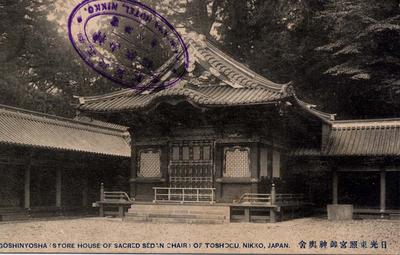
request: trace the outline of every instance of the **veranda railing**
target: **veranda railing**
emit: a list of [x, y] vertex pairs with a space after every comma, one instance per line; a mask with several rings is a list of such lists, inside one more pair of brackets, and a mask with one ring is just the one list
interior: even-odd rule
[[271, 193], [244, 193], [237, 202], [238, 203], [262, 204], [271, 205], [292, 205], [297, 204], [299, 205], [304, 202], [304, 195], [302, 194], [276, 194], [273, 189]]
[[215, 203], [215, 188], [189, 188], [167, 187], [153, 187], [154, 193], [154, 198], [153, 202], [178, 202], [183, 203], [187, 202], [202, 203], [206, 202], [211, 203]]

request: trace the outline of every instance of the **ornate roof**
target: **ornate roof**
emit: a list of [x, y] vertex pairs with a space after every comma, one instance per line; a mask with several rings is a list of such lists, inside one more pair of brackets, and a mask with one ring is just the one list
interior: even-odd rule
[[7, 144], [68, 151], [75, 151], [123, 157], [130, 157], [129, 133], [127, 132], [127, 128], [111, 126], [103, 123], [91, 123], [49, 115], [45, 114], [12, 107], [0, 105], [0, 144]]
[[[138, 91], [130, 89], [123, 89], [117, 92], [96, 96], [78, 97], [79, 101], [78, 109], [84, 112], [106, 112], [141, 111], [153, 107], [163, 101], [174, 100], [184, 100], [201, 107], [220, 107], [246, 105], [273, 104], [284, 101], [292, 102], [297, 107], [327, 123], [334, 120], [334, 115], [315, 110], [315, 106], [299, 100], [296, 96], [291, 82], [284, 84], [275, 83], [263, 77], [237, 61], [232, 57], [218, 49], [213, 43], [204, 36], [194, 33], [184, 35], [185, 40], [188, 45], [189, 57], [188, 74], [174, 86], [163, 90], [156, 90], [158, 85], [153, 85], [154, 91]], [[169, 63], [168, 60], [157, 73], [162, 73], [163, 79], [168, 78], [169, 72], [165, 70]], [[150, 78], [143, 82], [151, 82]]]
[[[203, 36], [195, 34], [191, 34], [185, 38], [189, 46], [190, 58], [189, 74], [172, 87], [159, 91], [148, 92], [150, 91], [141, 92], [130, 89], [123, 89], [117, 92], [107, 94], [99, 96], [83, 97], [78, 97], [80, 103], [77, 108], [83, 111], [104, 112], [114, 112], [132, 110], [139, 110], [155, 105], [162, 100], [167, 100], [171, 98], [181, 98], [195, 104], [201, 106], [210, 107], [244, 105], [265, 104], [277, 102], [288, 96], [285, 92], [288, 84], [277, 84], [259, 75], [221, 51]], [[201, 68], [203, 72], [199, 75], [194, 75], [191, 71]]]

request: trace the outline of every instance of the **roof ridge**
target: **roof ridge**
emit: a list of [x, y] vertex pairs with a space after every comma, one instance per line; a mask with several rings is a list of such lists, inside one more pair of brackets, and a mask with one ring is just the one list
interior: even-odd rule
[[372, 119], [354, 120], [350, 120], [334, 121], [332, 124], [332, 128], [335, 129], [340, 129], [366, 127], [370, 128], [391, 127], [400, 127], [400, 119], [398, 118], [389, 118], [387, 119]]
[[83, 104], [89, 101], [91, 102], [100, 99], [113, 98], [119, 96], [126, 95], [124, 94], [129, 94], [130, 92], [134, 92], [134, 90], [129, 88], [125, 88], [120, 90], [104, 94], [92, 96], [76, 96], [74, 95], [73, 97], [78, 99], [79, 100], [79, 104]]
[[259, 85], [263, 85], [266, 86], [271, 89], [275, 90], [280, 91], [285, 84], [276, 83], [268, 79], [254, 71], [245, 65], [236, 60], [236, 59], [229, 54], [224, 52], [214, 45], [210, 40], [206, 38], [206, 41], [207, 45], [213, 53], [220, 55], [224, 60], [231, 64], [236, 68], [242, 71], [246, 74], [252, 78], [262, 83]]
[[367, 119], [355, 119], [337, 120], [333, 121], [333, 124], [356, 123], [360, 123], [377, 122], [395, 121], [399, 121], [400, 123], [400, 117], [396, 117], [392, 118], [379, 118], [373, 119], [375, 118]]

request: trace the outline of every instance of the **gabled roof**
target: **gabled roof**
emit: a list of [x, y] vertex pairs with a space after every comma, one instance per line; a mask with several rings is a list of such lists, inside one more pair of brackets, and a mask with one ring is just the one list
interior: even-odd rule
[[369, 119], [367, 120], [358, 120], [336, 121], [332, 123], [327, 145], [322, 155], [331, 156], [400, 156], [400, 119]]
[[192, 51], [191, 57], [194, 57], [196, 62], [197, 62], [204, 68], [215, 76], [233, 87], [238, 87], [257, 88], [261, 87], [276, 92], [283, 92], [286, 84], [281, 84], [275, 83], [256, 73], [227, 54], [218, 49], [214, 44], [204, 36], [192, 33], [187, 36], [187, 41], [190, 46], [189, 52]]
[[127, 132], [127, 128], [107, 126], [103, 124], [95, 123], [89, 123], [71, 119], [26, 110], [2, 105], [0, 105], [0, 144], [8, 144], [67, 151], [76, 151], [123, 157], [130, 157], [129, 133]]
[[221, 51], [203, 36], [192, 34], [185, 39], [189, 46], [191, 67], [188, 69], [193, 69], [193, 65], [200, 67], [214, 78], [207, 81], [203, 81], [198, 77], [194, 77], [190, 74], [185, 77], [174, 86], [161, 91], [145, 92], [135, 91], [131, 89], [123, 89], [120, 91], [99, 96], [85, 97], [79, 97], [79, 102], [78, 109], [83, 111], [104, 112], [114, 112], [132, 110], [140, 110], [156, 104], [162, 100], [173, 98], [182, 98], [200, 106], [210, 107], [242, 105], [265, 104], [277, 102], [288, 96], [285, 92], [287, 84], [277, 84], [259, 75]]

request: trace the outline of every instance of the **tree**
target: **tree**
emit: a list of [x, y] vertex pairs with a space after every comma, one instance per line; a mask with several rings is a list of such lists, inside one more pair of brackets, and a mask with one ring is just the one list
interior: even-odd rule
[[0, 103], [55, 114], [67, 116], [73, 116], [75, 110], [72, 104], [76, 102], [72, 95], [81, 94], [99, 94], [116, 88], [93, 72], [80, 61], [67, 40], [57, 32], [57, 27], [46, 18], [54, 6], [54, 2], [50, 0], [22, 0], [18, 1], [6, 0], [0, 4], [1, 31], [0, 46], [0, 60], [3, 64], [0, 68]]
[[321, 53], [321, 58], [328, 59], [328, 64], [324, 72], [326, 76], [325, 83], [325, 88], [331, 92], [330, 107], [348, 117], [357, 117], [398, 116], [399, 109], [400, 61], [400, 30], [399, 1], [394, 0], [382, 1], [362, 0], [327, 1], [324, 6], [324, 10], [320, 12], [320, 16], [316, 17], [324, 26], [324, 31], [329, 37], [329, 41], [316, 49]]

